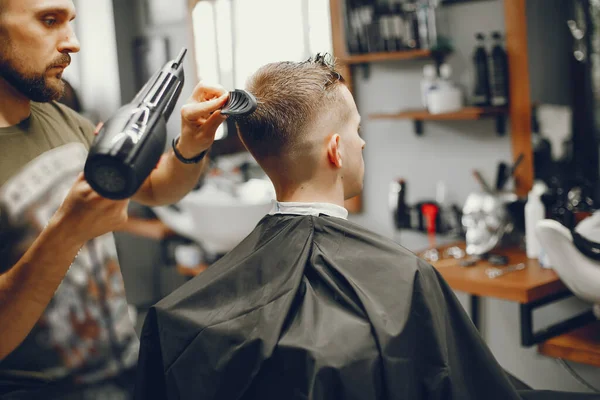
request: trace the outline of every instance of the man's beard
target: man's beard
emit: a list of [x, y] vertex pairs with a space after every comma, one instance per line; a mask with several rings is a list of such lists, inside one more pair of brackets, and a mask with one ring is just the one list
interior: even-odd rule
[[42, 103], [60, 99], [64, 92], [64, 83], [61, 82], [58, 88], [49, 85], [45, 74], [51, 67], [58, 65], [69, 64], [71, 59], [68, 54], [64, 54], [42, 74], [31, 74], [27, 76], [20, 72], [7, 60], [0, 58], [0, 76], [13, 87], [22, 94], [33, 101]]

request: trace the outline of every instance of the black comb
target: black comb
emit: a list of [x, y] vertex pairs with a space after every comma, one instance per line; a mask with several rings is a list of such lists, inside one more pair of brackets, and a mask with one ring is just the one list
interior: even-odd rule
[[227, 102], [221, 110], [221, 114], [230, 116], [235, 117], [248, 115], [255, 111], [257, 105], [257, 101], [255, 97], [250, 93], [244, 90], [239, 89], [235, 89], [229, 93], [229, 98]]

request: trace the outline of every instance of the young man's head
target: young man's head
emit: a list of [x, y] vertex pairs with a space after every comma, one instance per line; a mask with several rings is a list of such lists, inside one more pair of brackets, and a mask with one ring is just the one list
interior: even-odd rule
[[362, 152], [365, 143], [359, 135], [360, 116], [352, 96], [341, 76], [325, 56], [319, 55], [304, 62], [283, 62], [268, 64], [259, 69], [248, 81], [247, 90], [257, 97], [258, 106], [255, 112], [249, 116], [236, 120], [241, 140], [272, 180], [278, 192], [278, 199], [285, 192], [293, 192], [305, 187], [320, 188], [335, 188], [347, 199], [359, 194], [362, 190], [364, 171]]
[[75, 9], [71, 0], [0, 0], [0, 84], [7, 84], [31, 100], [39, 102], [45, 102], [58, 99], [63, 94], [64, 84], [61, 79], [63, 71], [71, 63], [70, 53], [79, 52], [79, 44], [70, 22], [75, 18]]

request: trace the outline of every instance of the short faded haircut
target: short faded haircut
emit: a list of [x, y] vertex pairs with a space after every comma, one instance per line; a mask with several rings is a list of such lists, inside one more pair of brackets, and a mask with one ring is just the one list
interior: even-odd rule
[[267, 157], [278, 156], [292, 152], [303, 143], [308, 130], [324, 112], [329, 113], [331, 118], [339, 118], [340, 122], [349, 118], [350, 110], [345, 109], [339, 86], [345, 84], [344, 79], [336, 69], [334, 59], [328, 54], [318, 54], [302, 62], [279, 62], [267, 64], [256, 71], [247, 82], [246, 89], [256, 97], [258, 105], [254, 113], [248, 116], [236, 119], [240, 136], [249, 151], [259, 162]]

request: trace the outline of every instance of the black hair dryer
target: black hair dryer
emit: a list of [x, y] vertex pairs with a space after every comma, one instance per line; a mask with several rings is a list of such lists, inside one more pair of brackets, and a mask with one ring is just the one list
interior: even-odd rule
[[170, 61], [147, 82], [132, 101], [119, 109], [99, 130], [93, 142], [85, 164], [84, 175], [91, 187], [103, 197], [115, 200], [125, 199], [134, 195], [156, 166], [165, 149], [166, 139], [166, 124], [180, 96], [184, 82], [183, 62], [187, 49], [183, 48], [175, 60]]

